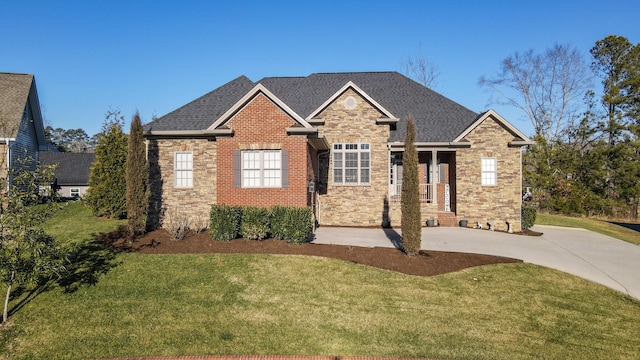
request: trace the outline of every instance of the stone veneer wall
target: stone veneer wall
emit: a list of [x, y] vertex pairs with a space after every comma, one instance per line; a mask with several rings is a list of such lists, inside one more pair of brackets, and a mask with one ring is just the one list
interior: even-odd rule
[[[371, 151], [370, 156], [370, 185], [337, 185], [333, 183], [333, 170], [332, 155], [320, 157], [320, 225], [357, 226], [379, 226], [383, 224], [383, 215], [388, 211], [386, 206], [388, 189], [389, 155], [387, 144], [390, 133], [390, 125], [376, 125], [376, 120], [384, 116], [356, 92], [349, 88], [324, 110], [317, 117], [324, 119], [324, 125], [318, 126], [319, 133], [325, 136], [331, 148], [334, 143], [369, 143]], [[358, 101], [354, 109], [349, 110], [344, 105], [344, 100], [351, 95]]]
[[[231, 205], [245, 205], [267, 207], [278, 205], [303, 207], [308, 205], [307, 186], [307, 179], [309, 171], [307, 162], [309, 159], [306, 136], [293, 136], [287, 134], [286, 128], [296, 124], [294, 120], [264, 95], [260, 93], [225, 124], [235, 131], [232, 137], [217, 139], [217, 156], [216, 160], [218, 169], [217, 196], [217, 203]], [[246, 149], [262, 150], [271, 149], [288, 150], [288, 188], [234, 188], [234, 167], [233, 156], [234, 150], [243, 150]]]
[[[490, 117], [479, 125], [464, 138], [472, 144], [470, 148], [457, 149], [456, 156], [457, 192], [457, 219], [467, 219], [471, 225], [478, 221], [485, 226], [490, 221], [495, 222], [496, 230], [507, 230], [509, 224], [512, 231], [521, 231], [521, 147], [509, 147], [508, 143], [514, 139], [514, 135]], [[481, 161], [482, 157], [495, 157], [497, 161], [497, 186], [481, 186]]]
[[[208, 219], [211, 205], [216, 203], [216, 142], [203, 139], [149, 139], [148, 144], [148, 155], [150, 170], [150, 197], [149, 224], [160, 227], [162, 221], [162, 217], [174, 214], [186, 215], [192, 222], [196, 222]], [[178, 151], [193, 151], [193, 188], [175, 188], [174, 183], [174, 154]]]

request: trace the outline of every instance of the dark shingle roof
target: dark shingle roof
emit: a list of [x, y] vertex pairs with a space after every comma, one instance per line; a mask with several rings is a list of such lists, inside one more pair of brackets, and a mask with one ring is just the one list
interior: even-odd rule
[[9, 73], [0, 73], [0, 122], [3, 128], [0, 132], [9, 131], [13, 134], [4, 134], [0, 133], [1, 137], [14, 137], [22, 118], [25, 108], [33, 80], [33, 75], [29, 74]]
[[62, 152], [44, 151], [39, 153], [40, 165], [57, 165], [57, 166], [54, 172], [58, 185], [88, 185], [91, 166], [95, 159], [95, 153], [76, 153]]
[[[413, 115], [418, 130], [416, 142], [448, 142], [453, 140], [477, 119], [478, 114], [396, 72], [353, 72], [351, 73], [318, 73], [303, 77], [267, 77], [258, 81], [299, 115], [306, 118], [346, 84], [351, 81], [374, 100], [400, 120], [396, 127], [391, 133], [389, 141], [404, 141], [407, 115]], [[174, 111], [147, 125], [146, 129], [159, 130], [198, 130], [205, 129], [210, 125], [256, 84], [243, 76]]]
[[187, 130], [203, 130], [208, 128], [219, 117], [231, 107], [256, 85], [245, 76], [241, 76], [183, 106], [167, 114], [144, 126], [144, 131]]

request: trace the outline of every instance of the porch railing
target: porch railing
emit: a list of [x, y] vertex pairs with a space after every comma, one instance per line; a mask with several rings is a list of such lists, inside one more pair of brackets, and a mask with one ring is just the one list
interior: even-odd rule
[[[432, 188], [431, 184], [419, 184], [419, 188], [420, 200], [421, 203], [428, 203], [432, 202]], [[389, 185], [389, 201], [392, 203], [401, 203], [402, 185]]]

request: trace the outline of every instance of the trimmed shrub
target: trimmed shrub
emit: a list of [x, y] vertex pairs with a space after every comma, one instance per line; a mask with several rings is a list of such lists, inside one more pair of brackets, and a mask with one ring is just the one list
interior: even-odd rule
[[535, 208], [529, 207], [522, 207], [521, 211], [522, 223], [522, 229], [528, 229], [534, 225], [536, 220], [537, 215], [537, 211]]
[[242, 216], [240, 228], [240, 233], [245, 239], [254, 240], [261, 240], [267, 237], [269, 232], [270, 218], [270, 212], [267, 208], [253, 207], [244, 207], [242, 210]]
[[281, 240], [285, 240], [286, 224], [287, 226], [286, 219], [286, 215], [289, 208], [282, 206], [275, 206], [271, 208], [271, 228], [270, 232], [272, 237]]
[[229, 241], [238, 237], [242, 215], [242, 208], [237, 206], [231, 206], [215, 204], [211, 207], [210, 218], [210, 234], [214, 240], [225, 241]]
[[313, 230], [312, 212], [310, 207], [301, 208], [293, 207], [287, 207], [284, 219], [284, 223], [286, 226], [284, 230], [284, 238], [288, 243], [299, 244], [307, 242]]

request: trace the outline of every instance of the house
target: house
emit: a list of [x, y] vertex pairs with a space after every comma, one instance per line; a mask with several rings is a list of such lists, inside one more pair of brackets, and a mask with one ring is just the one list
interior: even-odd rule
[[91, 166], [95, 160], [95, 153], [80, 153], [64, 152], [44, 151], [39, 153], [40, 164], [46, 166], [52, 165], [55, 166], [52, 186], [53, 190], [57, 191], [59, 196], [63, 198], [79, 198], [83, 197], [89, 187], [89, 178]]
[[0, 177], [6, 180], [10, 169], [17, 171], [34, 169], [38, 160], [38, 151], [45, 150], [46, 146], [43, 123], [34, 76], [30, 74], [8, 73], [0, 73]]
[[400, 209], [404, 142], [407, 116], [413, 116], [417, 127], [422, 221], [433, 219], [442, 225], [454, 226], [462, 218], [471, 223], [491, 224], [498, 230], [519, 231], [521, 226], [521, 148], [532, 143], [529, 138], [492, 110], [478, 114], [396, 72], [364, 72], [360, 73], [320, 73], [302, 77], [269, 77], [256, 82], [242, 76], [145, 125], [151, 181], [150, 222], [160, 224], [164, 211], [177, 211], [191, 217], [207, 216], [211, 204], [269, 206], [276, 205], [311, 206], [317, 223], [332, 226], [399, 226], [401, 217]]

